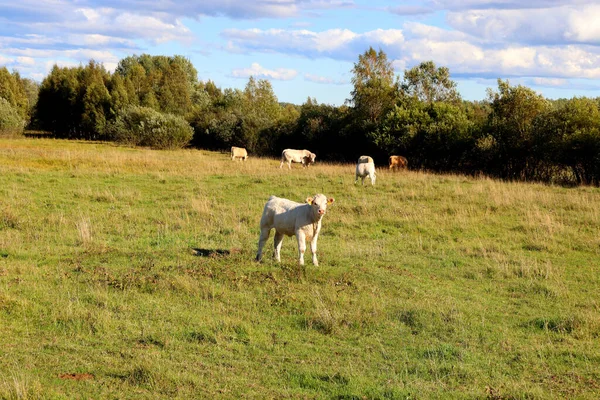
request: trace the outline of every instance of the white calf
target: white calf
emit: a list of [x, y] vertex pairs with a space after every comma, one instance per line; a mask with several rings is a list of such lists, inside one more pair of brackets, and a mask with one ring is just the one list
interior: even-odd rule
[[361, 177], [362, 179], [362, 183], [364, 186], [364, 180], [366, 176], [370, 176], [369, 177], [373, 186], [376, 180], [375, 171], [375, 167], [373, 159], [369, 156], [361, 156], [358, 161], [357, 166], [356, 164], [355, 184], [358, 182], [358, 178]]
[[307, 167], [311, 164], [315, 162], [316, 154], [312, 153], [307, 150], [303, 150], [285, 149], [282, 153], [280, 167], [281, 168], [286, 161], [288, 164], [288, 168], [291, 169], [291, 162], [302, 163], [303, 167]]
[[244, 148], [232, 146], [231, 149], [231, 157], [232, 161], [236, 159], [236, 158], [240, 158], [244, 160], [245, 162], [248, 157], [247, 150]]
[[299, 259], [299, 264], [304, 266], [304, 253], [306, 249], [306, 238], [310, 241], [313, 265], [318, 266], [317, 251], [317, 242], [322, 220], [328, 206], [334, 202], [334, 198], [328, 198], [322, 194], [318, 194], [313, 197], [307, 198], [305, 204], [295, 202], [287, 199], [271, 196], [265, 205], [260, 224], [261, 230], [256, 260], [261, 261], [263, 247], [270, 235], [270, 231], [275, 227], [274, 248], [274, 257], [280, 263], [280, 252], [284, 235], [291, 236], [295, 235], [298, 243]]

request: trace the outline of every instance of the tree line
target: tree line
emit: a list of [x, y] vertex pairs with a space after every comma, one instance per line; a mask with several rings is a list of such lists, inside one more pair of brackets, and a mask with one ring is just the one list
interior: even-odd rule
[[180, 56], [130, 56], [122, 59], [112, 74], [96, 61], [77, 67], [54, 67], [40, 84], [0, 67], [0, 135], [22, 133], [25, 128], [49, 131], [54, 137], [93, 140], [106, 140], [157, 148], [174, 148], [188, 146], [218, 150], [236, 146], [244, 147], [254, 155], [278, 156], [283, 148], [307, 148], [318, 154], [319, 159], [330, 161], [355, 161], [360, 155], [369, 154], [382, 164], [390, 154], [406, 155], [412, 168], [443, 172], [480, 174], [512, 180], [525, 180], [571, 184], [600, 184], [600, 99], [581, 97], [569, 99], [549, 100], [527, 87], [499, 79], [497, 89], [488, 89], [487, 97], [479, 102], [462, 100], [448, 69], [427, 61], [405, 71], [402, 78], [395, 75], [392, 64], [383, 51], [370, 48], [359, 56], [352, 70], [352, 92], [344, 105], [336, 106], [320, 103], [310, 97], [301, 105], [279, 103], [269, 80], [249, 78], [244, 90], [218, 87], [213, 81], [199, 81], [197, 71], [188, 59]]

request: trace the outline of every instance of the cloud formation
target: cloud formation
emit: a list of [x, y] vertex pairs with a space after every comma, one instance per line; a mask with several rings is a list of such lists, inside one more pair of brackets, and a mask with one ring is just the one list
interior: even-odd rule
[[308, 73], [306, 73], [305, 75], [304, 73], [304, 78], [307, 82], [308, 81], [315, 83], [324, 84], [330, 85], [328, 84], [341, 85], [347, 84], [350, 82], [349, 81], [341, 79], [336, 79], [329, 77], [321, 76]]
[[248, 78], [251, 76], [261, 79], [284, 80], [289, 80], [293, 79], [298, 75], [297, 71], [290, 69], [280, 68], [272, 70], [267, 69], [263, 67], [257, 63], [252, 63], [250, 68], [246, 68], [234, 69], [231, 74], [234, 78]]
[[[600, 5], [597, 0], [413, 0], [372, 2], [367, 0], [227, 0], [207, 0], [195, 2], [168, 0], [0, 0], [0, 64], [19, 71], [25, 76], [42, 78], [55, 62], [61, 65], [83, 65], [91, 59], [101, 62], [111, 71], [124, 56], [145, 53], [162, 54], [202, 54], [205, 60], [204, 71], [228, 78], [245, 78], [251, 75], [264, 79], [310, 81], [324, 86], [348, 84], [339, 71], [348, 72], [361, 54], [370, 47], [384, 50], [400, 76], [406, 68], [428, 60], [449, 68], [453, 77], [478, 82], [509, 77], [539, 87], [566, 88], [578, 86], [592, 88], [600, 85], [581, 83], [600, 79]], [[292, 57], [324, 61], [331, 69], [324, 71], [277, 68], [277, 57]], [[269, 55], [269, 68], [261, 66], [267, 61], [254, 62], [262, 55]], [[238, 67], [230, 67], [233, 59]], [[223, 58], [217, 62], [216, 53]]]
[[371, 45], [375, 47], [386, 47], [390, 49], [399, 48], [404, 41], [404, 36], [400, 30], [392, 29], [385, 30], [380, 29], [359, 34], [346, 29], [334, 29], [318, 32], [307, 30], [294, 30], [272, 29], [267, 30], [253, 29], [242, 30], [238, 29], [229, 29], [222, 32], [222, 36], [228, 40], [229, 49], [239, 52], [256, 52], [293, 54], [310, 58], [326, 57], [348, 61], [353, 60], [367, 48]]
[[566, 6], [539, 9], [485, 10], [472, 10], [461, 12], [448, 12], [447, 20], [452, 27], [457, 30], [492, 43], [517, 43], [535, 45], [593, 44], [600, 45], [600, 27], [596, 22], [600, 17], [600, 5], [592, 4], [580, 7]]

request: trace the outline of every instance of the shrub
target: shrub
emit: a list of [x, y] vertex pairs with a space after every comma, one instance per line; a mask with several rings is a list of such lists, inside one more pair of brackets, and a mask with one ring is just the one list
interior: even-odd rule
[[181, 148], [187, 145], [193, 136], [193, 130], [184, 118], [175, 115], [162, 113], [150, 108], [137, 106], [132, 106], [123, 110], [117, 117], [115, 121], [108, 126], [107, 131], [107, 137], [118, 142], [136, 146], [147, 146], [158, 149], [170, 149]]
[[0, 97], [0, 136], [7, 136], [20, 135], [23, 133], [25, 122], [20, 116], [17, 110], [13, 107], [10, 104], [6, 99]]

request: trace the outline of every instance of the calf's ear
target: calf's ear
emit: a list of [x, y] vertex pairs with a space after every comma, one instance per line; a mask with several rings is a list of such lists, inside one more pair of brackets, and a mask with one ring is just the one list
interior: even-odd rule
[[328, 198], [327, 203], [329, 205], [333, 203], [334, 203], [335, 199], [332, 197], [330, 198]]
[[306, 203], [307, 203], [312, 205], [313, 199], [313, 197], [307, 197], [306, 199]]

